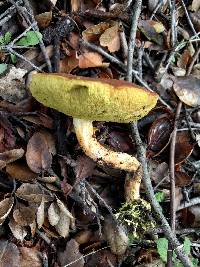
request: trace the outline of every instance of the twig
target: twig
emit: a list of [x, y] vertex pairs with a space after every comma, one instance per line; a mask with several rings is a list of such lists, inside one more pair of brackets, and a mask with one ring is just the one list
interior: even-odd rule
[[8, 47], [7, 49], [10, 53], [14, 54], [18, 57], [30, 64], [34, 69], [40, 71], [38, 72], [42, 72], [42, 70], [38, 67], [32, 63], [32, 62], [27, 59], [22, 55], [17, 52], [11, 48]]
[[95, 251], [93, 251], [83, 256], [82, 256], [79, 258], [71, 262], [64, 266], [62, 267], [67, 267], [73, 264], [74, 266], [74, 263], [78, 262], [78, 261], [87, 257], [94, 254], [98, 253], [98, 252], [108, 248], [110, 247], [108, 246], [101, 248]]
[[190, 201], [189, 202], [185, 202], [178, 206], [177, 211], [181, 210], [182, 209], [190, 207], [195, 205], [200, 204], [200, 197], [195, 197], [197, 198], [190, 199]]
[[195, 53], [189, 66], [187, 71], [186, 75], [190, 75], [191, 72], [194, 65], [194, 64], [198, 58], [200, 53], [200, 46]]
[[182, 5], [187, 19], [190, 27], [193, 33], [193, 34], [197, 34], [197, 33], [194, 27], [189, 14], [185, 5], [184, 0], [181, 0]]
[[151, 17], [150, 18], [151, 21], [155, 15], [160, 7], [163, 5], [163, 0], [160, 0], [157, 4], [155, 8], [152, 13]]
[[114, 220], [115, 222], [116, 220], [116, 218], [112, 211], [112, 209], [105, 201], [96, 191], [90, 184], [90, 182], [89, 184], [86, 180], [84, 181], [87, 186], [88, 187], [91, 192], [92, 190], [92, 192], [105, 207], [107, 209]]
[[172, 47], [175, 47], [177, 40], [177, 36], [176, 21], [176, 1], [174, 0], [168, 0], [170, 9], [171, 17], [171, 43]]
[[[141, 11], [142, 4], [142, 0], [136, 0], [133, 9], [134, 12], [132, 13], [133, 19], [132, 17], [132, 22], [130, 34], [128, 48], [128, 53], [127, 66], [132, 66], [133, 64], [133, 58], [135, 45], [135, 41], [137, 29], [138, 22]], [[132, 68], [127, 68], [127, 80], [130, 82], [132, 82]]]
[[[174, 127], [173, 131], [171, 135], [170, 152], [169, 175], [170, 173], [170, 211], [171, 229], [174, 234], [175, 232], [175, 231], [176, 225], [175, 227], [176, 217], [175, 198], [175, 174], [174, 170], [175, 166], [175, 149], [177, 130], [178, 126], [177, 128], [178, 121], [180, 114], [182, 106], [182, 102], [180, 101], [179, 101], [176, 112], [175, 118]], [[168, 267], [174, 266], [173, 265], [172, 259], [173, 255], [173, 250], [171, 245], [170, 243], [168, 250]]]
[[[14, 5], [18, 12], [19, 13], [23, 16], [25, 20], [28, 25], [32, 25], [32, 29], [35, 31], [36, 35], [38, 31], [39, 33], [39, 27], [38, 29], [37, 23], [35, 19], [30, 5], [28, 0], [24, 0], [25, 8], [22, 7], [18, 5], [18, 3], [13, 0], [7, 0]], [[50, 60], [48, 55], [46, 51], [46, 49], [43, 40], [38, 37], [40, 41], [39, 44], [42, 52], [44, 56], [45, 60], [47, 64], [48, 70], [50, 72], [52, 72], [52, 69]]]
[[[172, 232], [170, 227], [167, 221], [162, 212], [162, 210], [160, 206], [155, 197], [152, 185], [145, 155], [146, 155], [146, 151], [142, 143], [136, 122], [132, 123], [131, 124], [131, 128], [133, 136], [137, 146], [138, 156], [139, 159], [141, 163], [143, 170], [143, 182], [146, 193], [149, 200], [154, 210], [158, 222], [161, 222], [163, 230], [165, 234], [180, 260], [185, 267], [191, 267], [193, 266], [189, 258], [183, 251], [182, 247], [177, 239], [175, 234]], [[128, 64], [127, 77], [128, 81], [132, 81], [132, 68], [133, 68], [132, 64]], [[134, 55], [130, 54], [131, 49], [129, 49], [129, 52], [128, 57], [132, 57]], [[136, 23], [134, 20], [132, 24], [134, 28]], [[130, 38], [131, 41], [134, 38]], [[129, 63], [132, 61], [128, 61]], [[131, 43], [130, 46], [132, 47]]]

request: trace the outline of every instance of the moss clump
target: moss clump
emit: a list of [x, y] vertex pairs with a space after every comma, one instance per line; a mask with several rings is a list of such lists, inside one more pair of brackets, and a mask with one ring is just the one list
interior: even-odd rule
[[128, 202], [124, 203], [117, 213], [115, 214], [116, 218], [126, 226], [130, 234], [131, 238], [136, 240], [142, 238], [148, 230], [150, 230], [153, 228], [155, 228], [156, 224], [151, 218], [151, 207], [149, 203], [142, 199], [138, 199], [131, 202]]
[[114, 80], [104, 80], [80, 77], [71, 75], [41, 74], [33, 74], [29, 87], [32, 94], [37, 100], [46, 106], [53, 108], [65, 114], [76, 118], [80, 118], [95, 121], [108, 121], [126, 123], [140, 119], [148, 113], [156, 104], [158, 98], [157, 94], [150, 92], [143, 88], [126, 82]]

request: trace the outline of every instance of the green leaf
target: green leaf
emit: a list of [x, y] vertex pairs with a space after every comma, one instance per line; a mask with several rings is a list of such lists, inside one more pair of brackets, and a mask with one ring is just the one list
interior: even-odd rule
[[6, 32], [4, 36], [4, 44], [9, 44], [11, 40], [12, 34], [10, 32]]
[[158, 202], [163, 202], [165, 198], [165, 193], [163, 192], [157, 192], [155, 195], [156, 198]]
[[25, 36], [21, 38], [18, 42], [16, 42], [17, 45], [24, 46], [33, 46], [38, 44], [42, 39], [42, 34], [40, 32], [36, 31], [37, 32], [32, 31], [28, 31], [30, 32], [27, 32]]
[[183, 245], [184, 251], [188, 256], [190, 253], [191, 246], [191, 242], [189, 238], [185, 238]]
[[167, 256], [168, 244], [168, 240], [165, 238], [160, 238], [156, 241], [157, 247], [157, 251], [159, 254], [161, 259], [166, 263], [167, 263]]
[[199, 260], [195, 258], [192, 258], [192, 262], [194, 266], [198, 266]]
[[3, 63], [1, 64], [0, 65], [0, 74], [4, 73], [6, 70], [8, 66], [7, 64]]
[[17, 58], [15, 54], [10, 54], [11, 60], [14, 65], [17, 61]]

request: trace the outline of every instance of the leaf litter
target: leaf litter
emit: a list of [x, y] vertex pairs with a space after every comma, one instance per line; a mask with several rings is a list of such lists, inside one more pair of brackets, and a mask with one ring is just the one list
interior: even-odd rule
[[[101, 166], [86, 156], [79, 146], [72, 125], [72, 119], [37, 102], [31, 95], [26, 85], [27, 73], [34, 69], [46, 72], [58, 72], [97, 79], [109, 79], [126, 80], [124, 65], [127, 61], [132, 6], [129, 2], [72, 0], [68, 3], [46, 0], [39, 3], [34, 0], [30, 0], [29, 5], [17, 1], [18, 9], [9, 1], [0, 4], [0, 11], [6, 22], [1, 27], [0, 50], [0, 118], [0, 221], [2, 232], [0, 238], [1, 266], [42, 266], [46, 260], [50, 266], [118, 266], [119, 262], [127, 265], [130, 261], [133, 266], [165, 266], [167, 251], [166, 241], [160, 233], [160, 226], [155, 223], [155, 216], [148, 203], [141, 178], [142, 172], [129, 175], [123, 171], [115, 170], [110, 166]], [[178, 127], [175, 149], [175, 188], [176, 228], [181, 241], [186, 234], [190, 240], [188, 253], [196, 266], [198, 250], [199, 234], [196, 230], [200, 224], [199, 207], [200, 203], [199, 176], [199, 84], [200, 78], [198, 37], [194, 33], [200, 30], [200, 8], [199, 1], [185, 1], [185, 6], [191, 20], [189, 22], [181, 1], [176, 1], [177, 29], [177, 46], [172, 47], [172, 38], [169, 18], [171, 13], [168, 1], [163, 1], [157, 9], [159, 2], [149, 0], [143, 7], [137, 27], [133, 66], [139, 77], [153, 88], [163, 100], [144, 118], [138, 123], [143, 142], [147, 145], [147, 160], [154, 191], [164, 196], [159, 199], [164, 216], [168, 219], [170, 211], [170, 145], [175, 122], [175, 111], [179, 101], [183, 101], [184, 107], [177, 123]], [[125, 124], [94, 122], [95, 132], [99, 143], [115, 151], [128, 153], [134, 155], [137, 151], [129, 126]], [[10, 9], [15, 11], [8, 17], [6, 11]], [[181, 264], [178, 260], [174, 258], [174, 264]], [[184, 234], [184, 227], [190, 232]], [[34, 27], [36, 20], [39, 28]], [[170, 111], [163, 103], [171, 107]]]

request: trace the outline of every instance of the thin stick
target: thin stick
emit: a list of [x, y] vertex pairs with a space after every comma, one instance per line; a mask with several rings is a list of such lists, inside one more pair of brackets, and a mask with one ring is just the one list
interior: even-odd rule
[[[180, 114], [182, 106], [182, 102], [180, 100], [177, 107], [175, 118], [174, 127], [171, 137], [170, 150], [170, 161], [169, 165], [170, 175], [170, 211], [171, 229], [173, 233], [175, 233], [176, 225], [175, 227], [176, 217], [175, 198], [175, 174], [174, 170], [175, 166], [175, 149], [177, 130], [178, 126], [177, 128], [178, 121]], [[172, 259], [173, 257], [173, 250], [171, 245], [169, 245], [168, 250], [168, 267], [174, 266], [173, 265]]]
[[[138, 22], [141, 11], [142, 4], [142, 0], [136, 0], [133, 8], [134, 12], [132, 14], [133, 18], [132, 19], [132, 23], [131, 28], [129, 41], [128, 48], [128, 53], [127, 66], [132, 66], [133, 64], [133, 57], [135, 45], [135, 41], [137, 29]], [[127, 80], [130, 82], [132, 82], [132, 68], [127, 68]]]
[[[193, 266], [189, 258], [183, 251], [182, 247], [177, 239], [175, 234], [172, 232], [170, 227], [167, 221], [162, 212], [162, 210], [160, 206], [155, 197], [148, 168], [146, 159], [145, 154], [146, 156], [146, 151], [142, 143], [136, 122], [132, 123], [131, 122], [131, 126], [132, 134], [137, 145], [138, 157], [141, 163], [143, 170], [143, 182], [146, 193], [149, 200], [154, 210], [156, 218], [157, 218], [158, 222], [161, 222], [162, 226], [162, 228], [165, 234], [180, 260], [185, 267], [191, 267]], [[133, 67], [131, 63], [130, 65], [131, 60], [128, 60], [129, 63], [127, 67], [128, 68], [127, 73], [127, 79], [128, 81], [132, 81], [132, 69]], [[130, 53], [134, 50], [129, 48], [129, 52], [128, 57], [132, 57], [134, 56]], [[136, 27], [137, 22], [133, 20], [132, 23], [132, 27]], [[129, 38], [131, 39], [129, 40], [133, 40], [135, 43], [134, 36]], [[132, 48], [133, 45], [130, 42], [129, 44]], [[132, 34], [135, 31], [131, 31]], [[137, 5], [137, 0], [136, 3]]]
[[169, 2], [170, 11], [171, 15], [171, 43], [172, 47], [175, 47], [177, 40], [177, 36], [176, 21], [176, 1], [174, 0], [168, 0]]
[[193, 33], [193, 34], [197, 34], [197, 33], [194, 27], [189, 14], [185, 5], [184, 0], [181, 0], [182, 5], [184, 9], [185, 14], [188, 21], [190, 27]]

